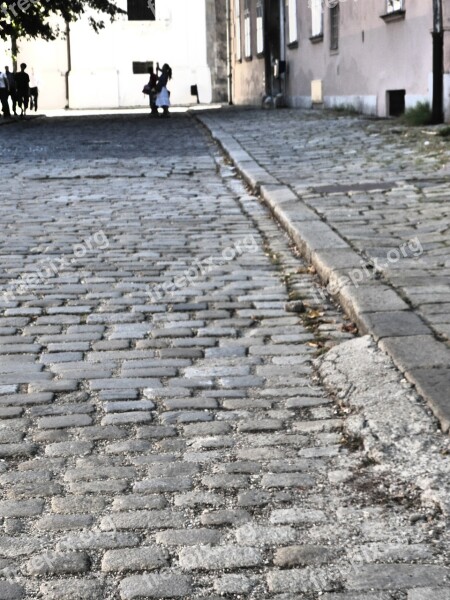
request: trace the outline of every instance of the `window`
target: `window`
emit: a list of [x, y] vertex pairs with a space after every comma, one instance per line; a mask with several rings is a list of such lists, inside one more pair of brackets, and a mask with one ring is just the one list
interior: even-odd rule
[[311, 32], [312, 37], [316, 37], [323, 36], [323, 0], [309, 0], [309, 5], [311, 10], [312, 34]]
[[154, 65], [153, 61], [144, 62], [134, 61], [133, 60], [132, 66], [133, 74], [148, 74], [148, 70], [150, 67], [154, 67]]
[[245, 0], [244, 11], [244, 52], [246, 58], [251, 58], [252, 54], [251, 49], [251, 23], [250, 4], [250, 0]]
[[155, 0], [128, 0], [127, 5], [128, 21], [140, 21], [155, 20], [156, 17]]
[[257, 54], [262, 54], [264, 51], [264, 35], [263, 12], [263, 0], [257, 0], [256, 7], [256, 22], [257, 44]]
[[242, 38], [241, 15], [241, 5], [240, 0], [235, 0], [235, 47], [236, 61], [242, 61], [242, 43], [241, 36]]
[[330, 50], [337, 51], [339, 47], [339, 17], [340, 19], [339, 2], [334, 6], [330, 7], [329, 11], [330, 19]]
[[291, 44], [298, 41], [298, 36], [297, 13], [297, 0], [286, 0], [287, 5], [288, 35], [288, 43]]
[[404, 10], [404, 0], [386, 0], [386, 11], [388, 14], [390, 13]]

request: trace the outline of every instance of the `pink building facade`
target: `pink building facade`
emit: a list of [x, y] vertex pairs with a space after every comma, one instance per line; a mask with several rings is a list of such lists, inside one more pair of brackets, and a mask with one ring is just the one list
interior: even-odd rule
[[[431, 101], [433, 86], [433, 32], [436, 21], [433, 0], [230, 0], [231, 68], [233, 100], [236, 104], [261, 104], [265, 99], [268, 104], [284, 104], [295, 107], [310, 107], [315, 104], [327, 107], [351, 107], [361, 112], [382, 117], [399, 114], [421, 101]], [[442, 22], [444, 43], [443, 60], [443, 100], [446, 121], [450, 120], [450, 0], [442, 0]]]

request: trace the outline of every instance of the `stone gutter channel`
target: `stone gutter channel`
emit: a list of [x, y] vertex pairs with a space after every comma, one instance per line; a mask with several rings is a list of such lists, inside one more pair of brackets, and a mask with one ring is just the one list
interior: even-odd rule
[[311, 207], [258, 163], [254, 159], [231, 134], [221, 128], [216, 119], [193, 113], [197, 119], [208, 131], [234, 165], [238, 172], [255, 193], [259, 194], [280, 224], [287, 232], [305, 259], [313, 265], [324, 284], [349, 317], [355, 322], [361, 334], [370, 334], [382, 350], [388, 354], [398, 368], [424, 398], [439, 421], [444, 432], [450, 431], [450, 350], [444, 342], [439, 341], [429, 326], [417, 315], [389, 282], [373, 278], [365, 278], [355, 286], [347, 275], [355, 269], [362, 269], [362, 257]]

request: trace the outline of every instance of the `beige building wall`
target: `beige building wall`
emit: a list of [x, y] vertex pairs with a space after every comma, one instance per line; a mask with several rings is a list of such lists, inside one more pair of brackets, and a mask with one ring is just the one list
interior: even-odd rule
[[233, 65], [232, 74], [232, 92], [233, 102], [237, 104], [256, 105], [260, 105], [264, 97], [265, 81], [265, 63], [264, 54], [258, 54], [257, 50], [256, 27], [256, 6], [255, 2], [251, 2], [251, 13], [250, 17], [251, 27], [251, 40], [250, 55], [246, 57], [245, 44], [245, 22], [243, 16], [244, 4], [244, 0], [240, 0], [241, 16], [238, 21], [236, 9], [237, 7], [236, 0], [230, 0], [230, 14], [231, 52]]
[[311, 106], [311, 81], [319, 80], [323, 81], [323, 96], [325, 107], [350, 105], [366, 113], [382, 116], [387, 114], [386, 91], [404, 89], [406, 93], [406, 105], [410, 106], [430, 97], [429, 85], [432, 66], [432, 40], [430, 32], [432, 25], [431, 3], [420, 0], [406, 0], [406, 14], [404, 19], [386, 22], [379, 16], [385, 13], [385, 0], [349, 0], [340, 3], [340, 17], [339, 50], [330, 50], [330, 15], [325, 6], [323, 42], [310, 42], [311, 30], [311, 12], [307, 2], [299, 1], [297, 10], [300, 24], [298, 48], [288, 50], [287, 57], [288, 62], [287, 95], [288, 103], [293, 106]]
[[[341, 0], [339, 4], [339, 50], [330, 50], [330, 0], [323, 0], [323, 39], [312, 39], [312, 17], [310, 0], [296, 0], [298, 34], [296, 43], [286, 44], [287, 73], [281, 80], [287, 105], [298, 107], [312, 107], [312, 95], [323, 94], [323, 105], [327, 107], [350, 106], [368, 114], [386, 116], [389, 110], [388, 90], [405, 90], [405, 107], [414, 106], [418, 101], [431, 100], [432, 88], [432, 37], [433, 17], [431, 0], [404, 0], [405, 17], [390, 21], [381, 18], [386, 12], [386, 0]], [[252, 59], [234, 62], [234, 99], [237, 104], [259, 104], [266, 91], [264, 61], [253, 54]], [[443, 0], [445, 35], [445, 99], [446, 117], [450, 119], [450, 0]], [[252, 44], [255, 44], [256, 32], [255, 0], [251, 0]], [[289, 0], [284, 0], [286, 13], [285, 26], [286, 41], [289, 42], [288, 21]], [[237, 41], [234, 33], [232, 46], [236, 48]], [[274, 6], [278, 0], [264, 0]], [[236, 0], [232, 0], [233, 11], [236, 7]], [[240, 0], [241, 10], [245, 0]]]

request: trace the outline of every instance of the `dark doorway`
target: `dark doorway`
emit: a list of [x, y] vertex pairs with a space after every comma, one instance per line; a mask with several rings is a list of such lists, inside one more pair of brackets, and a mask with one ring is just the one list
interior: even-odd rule
[[405, 90], [388, 90], [387, 95], [388, 110], [387, 112], [389, 116], [395, 117], [399, 117], [405, 113]]
[[[264, 27], [265, 57], [265, 67], [266, 95], [273, 98], [282, 91], [281, 86], [281, 81], [279, 74], [275, 73], [274, 65], [281, 60], [281, 37], [280, 33], [281, 29], [280, 25], [282, 16], [280, 13], [280, 0], [266, 0], [265, 4]], [[285, 65], [281, 64], [281, 71]]]

